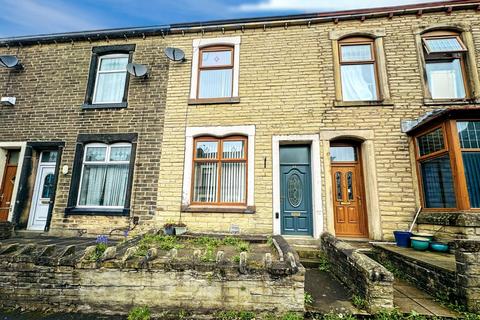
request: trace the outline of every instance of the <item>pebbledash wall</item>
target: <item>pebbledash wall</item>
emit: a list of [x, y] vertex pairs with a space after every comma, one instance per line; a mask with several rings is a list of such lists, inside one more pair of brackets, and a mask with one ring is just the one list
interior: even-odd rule
[[[90, 42], [86, 40], [55, 44], [27, 45], [5, 48], [0, 48], [0, 54], [16, 54], [25, 68], [19, 72], [0, 68], [0, 91], [3, 96], [13, 96], [17, 98], [16, 106], [0, 106], [0, 147], [5, 142], [13, 144], [17, 142], [29, 144], [52, 142], [64, 144], [59, 170], [57, 188], [50, 229], [51, 234], [70, 234], [77, 235], [87, 232], [95, 234], [106, 233], [115, 228], [125, 228], [129, 222], [129, 216], [75, 215], [65, 215], [69, 195], [76, 145], [79, 134], [137, 134], [137, 146], [130, 209], [130, 215], [141, 216], [140, 223], [147, 223], [155, 210], [157, 194], [162, 137], [162, 132], [168, 70], [168, 61], [162, 53], [165, 44], [161, 37], [114, 40], [106, 41], [104, 36], [102, 41], [96, 40]], [[133, 55], [133, 62], [148, 64], [151, 74], [147, 81], [131, 77], [128, 91], [127, 108], [96, 109], [82, 109], [85, 99], [93, 47], [124, 45], [136, 45]], [[15, 208], [11, 208], [10, 217], [17, 225], [17, 229], [26, 227], [32, 195], [38, 154], [33, 150], [31, 159], [21, 159], [19, 163], [29, 163], [27, 182], [18, 191]], [[68, 174], [61, 173], [63, 166], [68, 166]], [[21, 176], [20, 167], [16, 178]]]
[[[416, 30], [431, 27], [454, 27], [470, 32], [476, 51], [480, 48], [479, 14], [476, 5], [471, 4], [449, 10], [443, 3], [434, 5], [435, 10], [414, 9], [396, 12], [392, 17], [359, 14], [357, 19], [325, 19], [319, 23], [291, 23], [277, 22], [275, 26], [259, 23], [256, 27], [246, 24], [207, 27], [171, 26], [167, 36], [128, 37], [119, 40], [32, 45], [1, 48], [0, 53], [18, 54], [26, 69], [15, 75], [0, 69], [0, 92], [17, 96], [16, 107], [0, 107], [0, 141], [66, 141], [61, 163], [72, 168], [76, 140], [79, 133], [138, 133], [138, 145], [132, 196], [131, 215], [139, 215], [144, 228], [157, 227], [168, 221], [182, 219], [192, 231], [229, 231], [232, 225], [238, 226], [242, 233], [280, 233], [279, 220], [275, 219], [275, 212], [278, 207], [278, 186], [275, 182], [278, 154], [275, 148], [283, 142], [306, 142], [312, 144], [314, 195], [314, 234], [317, 238], [325, 230], [334, 233], [329, 151], [330, 140], [345, 137], [363, 141], [362, 146], [370, 239], [391, 239], [393, 230], [407, 228], [420, 202], [411, 141], [401, 130], [401, 121], [415, 119], [429, 111], [450, 106], [424, 104], [424, 89], [415, 35]], [[245, 213], [182, 210], [188, 205], [188, 189], [189, 145], [195, 133], [239, 133], [248, 135], [250, 143], [249, 158], [249, 210]], [[113, 44], [136, 44], [134, 61], [148, 65], [152, 72], [147, 82], [131, 78], [127, 108], [118, 110], [82, 110], [81, 106], [84, 100], [92, 47]], [[336, 103], [338, 74], [334, 71], [336, 41], [341, 36], [350, 34], [375, 36], [384, 72], [380, 77], [387, 99], [378, 104], [355, 105]], [[217, 38], [234, 40], [239, 47], [239, 102], [215, 104], [189, 104], [194, 43]], [[100, 233], [128, 223], [127, 217], [79, 216], [65, 216], [71, 177], [71, 171], [65, 175], [60, 174], [51, 227], [51, 231], [85, 230], [90, 233]], [[186, 54], [187, 61], [183, 63], [167, 62], [162, 51], [165, 46], [181, 48]], [[480, 55], [474, 53], [475, 64], [480, 66]], [[477, 227], [468, 236], [480, 235]]]
[[[231, 225], [238, 225], [243, 232], [263, 233], [280, 232], [275, 217], [275, 144], [282, 141], [297, 140], [312, 143], [314, 156], [319, 158], [321, 164], [315, 169], [320, 176], [320, 188], [314, 190], [314, 204], [319, 203], [314, 212], [316, 238], [324, 230], [334, 233], [332, 201], [329, 162], [329, 140], [341, 137], [356, 138], [363, 141], [364, 167], [370, 237], [376, 239], [391, 239], [393, 230], [407, 230], [420, 203], [416, 174], [412, 159], [413, 149], [410, 138], [401, 131], [401, 120], [415, 119], [434, 109], [449, 107], [425, 104], [414, 30], [435, 26], [460, 27], [471, 32], [477, 52], [480, 47], [479, 13], [474, 9], [448, 11], [444, 9], [440, 12], [418, 14], [417, 10], [405, 15], [362, 19], [314, 24], [268, 26], [249, 29], [211, 31], [171, 35], [168, 42], [185, 51], [190, 60], [193, 54], [193, 44], [196, 39], [239, 38], [239, 102], [230, 104], [188, 104], [192, 67], [190, 61], [169, 69], [169, 76], [159, 184], [158, 211], [154, 218], [159, 225], [170, 219], [178, 219], [180, 213], [190, 229], [206, 231], [228, 231]], [[184, 162], [187, 145], [192, 140], [187, 137], [189, 131], [227, 130], [231, 125], [233, 133], [243, 126], [254, 126], [254, 159], [253, 163], [254, 183], [247, 186], [254, 188], [254, 214], [241, 213], [195, 212], [181, 212], [180, 200], [186, 201], [184, 174], [188, 161]], [[353, 105], [335, 103], [336, 98], [333, 41], [339, 34], [370, 34], [381, 38], [381, 48], [385, 56], [384, 62], [390, 98], [377, 105]], [[475, 58], [478, 66], [480, 57], [477, 53]], [[319, 149], [314, 148], [319, 141]]]

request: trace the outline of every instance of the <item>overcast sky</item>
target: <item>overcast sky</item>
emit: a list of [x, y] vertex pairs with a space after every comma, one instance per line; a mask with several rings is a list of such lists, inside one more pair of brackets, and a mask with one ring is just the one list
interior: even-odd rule
[[249, 17], [339, 10], [407, 4], [432, 1], [411, 0], [245, 0], [102, 0], [0, 0], [0, 37], [89, 30], [110, 28], [161, 25], [173, 23]]

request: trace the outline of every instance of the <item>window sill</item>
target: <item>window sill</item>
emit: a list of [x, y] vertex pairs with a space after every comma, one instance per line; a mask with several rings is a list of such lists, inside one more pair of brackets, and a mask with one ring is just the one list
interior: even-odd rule
[[334, 106], [337, 107], [358, 107], [379, 106], [392, 106], [394, 105], [392, 101], [390, 100], [385, 100], [365, 101], [341, 101], [335, 100], [334, 102]]
[[224, 207], [216, 206], [204, 206], [192, 205], [190, 206], [182, 206], [181, 209], [182, 212], [203, 213], [235, 213], [250, 214], [254, 214], [256, 210], [255, 206], [250, 206], [246, 207], [244, 206], [240, 207], [232, 206], [222, 206]]
[[477, 210], [473, 211], [445, 211], [441, 211], [441, 209], [437, 209], [434, 211], [425, 209], [418, 215], [418, 224], [427, 224], [448, 226], [463, 227], [480, 227], [480, 211]]
[[424, 98], [424, 105], [431, 106], [453, 105], [460, 105], [479, 104], [480, 100], [476, 99], [438, 99]]
[[67, 207], [65, 210], [65, 215], [76, 215], [99, 216], [129, 216], [130, 211], [131, 210], [127, 208], [121, 209], [115, 209], [93, 208], [83, 208], [71, 207]]
[[188, 102], [189, 105], [199, 105], [218, 104], [233, 104], [240, 103], [240, 98], [238, 97], [233, 97], [229, 98], [219, 98], [199, 99], [189, 99]]
[[105, 103], [95, 104], [85, 103], [82, 105], [82, 109], [116, 109], [127, 108], [128, 104], [128, 102], [123, 102], [119, 103]]

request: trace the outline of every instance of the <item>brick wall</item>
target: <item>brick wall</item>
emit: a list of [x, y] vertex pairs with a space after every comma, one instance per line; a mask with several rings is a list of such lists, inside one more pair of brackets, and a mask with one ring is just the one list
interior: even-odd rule
[[[12, 72], [0, 68], [0, 93], [18, 98], [15, 107], [0, 106], [0, 142], [23, 141], [61, 141], [65, 142], [60, 168], [67, 164], [70, 173], [64, 175], [60, 173], [51, 227], [52, 232], [61, 233], [72, 230], [84, 230], [91, 233], [104, 233], [116, 227], [124, 227], [129, 221], [124, 217], [80, 216], [64, 217], [64, 210], [67, 204], [76, 142], [79, 133], [138, 133], [138, 141], [131, 204], [132, 214], [141, 216], [140, 223], [148, 222], [156, 206], [162, 138], [162, 132], [168, 70], [169, 63], [163, 54], [164, 43], [161, 38], [140, 38], [127, 41], [81, 42], [29, 46], [18, 48], [0, 48], [0, 54], [16, 54], [24, 65], [24, 71]], [[136, 43], [136, 49], [133, 55], [133, 62], [146, 64], [151, 69], [149, 80], [131, 78], [128, 96], [128, 107], [124, 109], [82, 110], [86, 92], [92, 47], [128, 43]], [[31, 195], [34, 179], [30, 179], [29, 190], [23, 190]], [[25, 212], [28, 216], [29, 204]], [[33, 167], [33, 178], [36, 171]], [[24, 221], [28, 217], [21, 216]]]

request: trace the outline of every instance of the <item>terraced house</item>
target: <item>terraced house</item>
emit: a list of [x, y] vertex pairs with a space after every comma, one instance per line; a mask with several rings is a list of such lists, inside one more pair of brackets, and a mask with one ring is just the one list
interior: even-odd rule
[[[54, 233], [105, 233], [139, 223], [138, 229], [160, 228], [165, 222], [182, 220], [192, 231], [273, 234], [318, 238], [323, 231], [347, 238], [390, 239], [394, 230], [406, 230], [420, 207], [419, 227], [447, 238], [471, 238], [480, 237], [480, 182], [478, 178], [480, 141], [480, 94], [479, 67], [480, 34], [478, 1], [462, 0], [363, 10], [173, 25], [155, 28], [141, 28], [2, 39], [0, 54], [17, 56], [24, 67], [20, 70], [1, 68], [0, 91], [3, 97], [16, 97], [16, 104], [0, 106], [1, 188], [0, 219], [14, 222], [17, 229], [44, 230]], [[148, 66], [148, 78], [130, 77], [125, 68], [130, 61]], [[169, 61], [163, 53], [166, 46], [184, 51], [186, 60]]]

